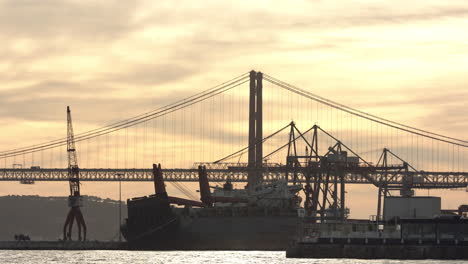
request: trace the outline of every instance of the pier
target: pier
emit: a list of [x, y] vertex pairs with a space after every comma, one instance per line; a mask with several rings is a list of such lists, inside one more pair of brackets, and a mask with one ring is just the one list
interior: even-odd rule
[[466, 241], [462, 244], [455, 245], [453, 241], [449, 244], [402, 244], [400, 240], [396, 241], [387, 241], [381, 240], [372, 244], [365, 244], [363, 239], [360, 243], [349, 244], [345, 241], [332, 243], [302, 244], [295, 244], [288, 248], [286, 255], [289, 258], [344, 258], [367, 259], [468, 259], [468, 244]]
[[123, 250], [127, 249], [127, 245], [125, 242], [105, 241], [0, 241], [0, 250]]

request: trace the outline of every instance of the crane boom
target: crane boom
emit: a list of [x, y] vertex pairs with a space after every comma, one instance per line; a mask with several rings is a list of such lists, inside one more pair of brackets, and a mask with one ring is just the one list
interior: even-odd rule
[[67, 106], [67, 144], [68, 166], [68, 172], [70, 191], [70, 196], [75, 197], [79, 197], [80, 195], [79, 170], [75, 146], [74, 134], [73, 130], [71, 112], [69, 106]]

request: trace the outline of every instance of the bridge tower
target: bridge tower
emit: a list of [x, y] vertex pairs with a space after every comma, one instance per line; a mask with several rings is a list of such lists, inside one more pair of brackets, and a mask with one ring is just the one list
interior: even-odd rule
[[256, 72], [252, 70], [250, 73], [250, 83], [249, 106], [249, 137], [248, 160], [248, 166], [249, 170], [248, 177], [248, 189], [253, 191], [254, 186], [262, 183], [263, 148], [263, 128], [262, 124], [263, 120], [263, 107], [262, 103], [263, 83], [262, 85], [263, 75], [261, 72]]

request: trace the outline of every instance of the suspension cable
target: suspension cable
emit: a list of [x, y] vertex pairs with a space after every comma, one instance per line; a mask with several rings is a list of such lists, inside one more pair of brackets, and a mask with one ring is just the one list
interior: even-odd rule
[[[296, 93], [300, 92], [302, 96], [302, 94], [310, 96], [309, 98], [319, 102], [343, 111], [346, 109], [350, 110], [345, 112], [347, 112], [354, 115], [365, 118], [361, 115], [363, 115], [389, 123], [398, 126], [428, 134], [439, 137], [456, 141], [464, 143], [468, 143], [468, 141], [447, 136], [435, 133], [425, 130], [410, 126], [390, 120], [368, 113], [362, 111], [339, 103], [320, 96], [299, 88], [283, 81], [277, 79], [264, 73], [264, 79], [283, 88], [287, 87], [292, 89]], [[446, 141], [444, 142], [457, 144], [454, 142], [450, 142]], [[366, 119], [373, 121], [377, 121], [367, 118]], [[386, 125], [390, 126], [384, 123], [380, 123]], [[362, 114], [358, 115], [357, 113]]]
[[[447, 143], [459, 146], [468, 148], [468, 145], [463, 144], [447, 140], [433, 136], [423, 134], [419, 132], [413, 131], [412, 130], [396, 126], [396, 125], [379, 120], [370, 116], [367, 116], [363, 114], [357, 113], [352, 110], [341, 107], [338, 105], [334, 105], [333, 103], [329, 102], [316, 98], [312, 95], [307, 94], [307, 92], [303, 92], [294, 88], [295, 87], [290, 87], [281, 83], [277, 82], [274, 80], [268, 78], [264, 78], [269, 82], [283, 88], [300, 95], [316, 101], [323, 104], [340, 110], [359, 117], [387, 126], [403, 131], [420, 136]], [[463, 142], [465, 141], [459, 140], [457, 140]]]
[[[168, 114], [187, 107], [218, 95], [248, 82], [248, 76], [242, 76], [244, 77], [234, 79], [230, 82], [225, 83], [225, 85], [219, 86], [215, 89], [211, 88], [208, 93], [206, 91], [190, 97], [191, 99], [186, 98], [173, 103], [154, 111], [148, 112], [149, 114], [142, 115], [123, 121], [115, 123], [117, 125], [111, 125], [79, 134], [76, 138], [76, 142], [90, 139], [99, 136], [107, 134], [115, 131], [133, 126]], [[66, 144], [66, 139], [62, 139], [40, 144], [38, 144], [27, 147], [0, 152], [0, 158], [6, 158], [24, 154], [32, 153], [61, 146]]]

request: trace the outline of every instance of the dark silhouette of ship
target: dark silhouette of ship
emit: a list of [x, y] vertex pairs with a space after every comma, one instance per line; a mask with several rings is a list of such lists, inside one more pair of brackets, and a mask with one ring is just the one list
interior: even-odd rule
[[[297, 212], [300, 202], [297, 192], [302, 189], [302, 185], [288, 185], [286, 181], [279, 181], [268, 184], [262, 183], [250, 189], [235, 189], [229, 180], [221, 187], [210, 187], [205, 166], [198, 166], [201, 202], [169, 196], [166, 191], [160, 166], [153, 165], [154, 182], [156, 194], [145, 197], [132, 198], [127, 201], [128, 217], [121, 228], [122, 233], [131, 249], [166, 249], [179, 250], [183, 249], [202, 250], [285, 250], [289, 240], [296, 230], [297, 219]], [[214, 188], [213, 194], [209, 188]], [[177, 207], [173, 205], [178, 205], [184, 207]]]

